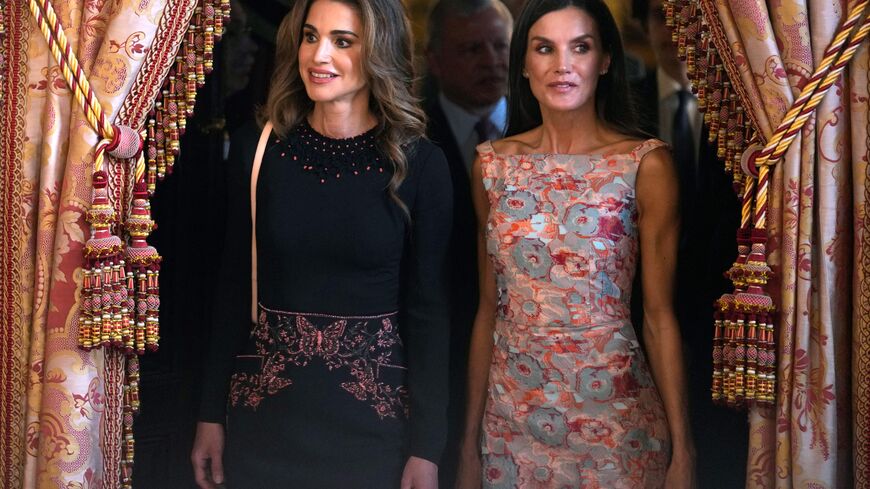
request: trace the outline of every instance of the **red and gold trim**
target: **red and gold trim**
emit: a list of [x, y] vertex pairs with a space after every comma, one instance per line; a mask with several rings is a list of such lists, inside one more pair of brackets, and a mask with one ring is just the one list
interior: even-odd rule
[[767, 215], [771, 168], [783, 155], [870, 31], [870, 16], [865, 16], [870, 0], [860, 0], [854, 4], [816, 70], [775, 131], [766, 139], [754, 115], [751, 102], [744, 88], [726, 35], [719, 19], [721, 13], [713, 0], [667, 0], [664, 6], [668, 24], [673, 30], [673, 41], [677, 44], [680, 57], [686, 61], [689, 75], [699, 99], [699, 107], [704, 113], [704, 122], [709, 126], [710, 142], [717, 142], [717, 154], [734, 176], [735, 186], [740, 188], [743, 201], [741, 229], [738, 233], [738, 258], [728, 274], [734, 285], [733, 293], [724, 295], [715, 306], [712, 399], [737, 408], [756, 403], [771, 405], [775, 402], [776, 353], [774, 323], [775, 306], [765, 287], [773, 273], [767, 262]]
[[732, 80], [741, 80], [735, 60], [731, 56], [731, 49], [712, 0], [667, 0], [664, 5], [668, 27], [672, 28], [672, 40], [678, 47], [678, 55], [686, 62], [688, 74], [699, 101], [699, 109], [704, 113], [704, 121], [709, 129], [710, 142], [717, 142], [717, 156], [725, 161], [726, 168], [735, 173], [735, 182], [742, 182], [739, 172], [740, 157], [752, 134], [757, 133], [759, 126], [752, 111], [744, 109], [751, 106], [750, 99], [741, 83], [733, 83]]
[[205, 83], [205, 76], [213, 69], [213, 51], [215, 43], [222, 37], [230, 11], [229, 0], [204, 0], [198, 3], [175, 0], [167, 4], [166, 11], [178, 11], [177, 16], [164, 16], [158, 29], [154, 47], [148, 54], [145, 64], [158, 69], [140, 70], [132, 89], [120, 110], [118, 119], [131, 127], [142, 127], [146, 132], [145, 163], [145, 178], [149, 194], [153, 194], [157, 182], [171, 171], [180, 149], [179, 140], [186, 128], [187, 119], [194, 113], [196, 90]]
[[205, 82], [205, 75], [211, 71], [214, 43], [221, 35], [229, 14], [229, 0], [171, 0], [167, 2], [151, 48], [115, 121], [103, 109], [84, 72], [80, 67], [49, 0], [29, 0], [30, 9], [78, 103], [84, 111], [91, 127], [101, 139], [94, 151], [92, 203], [87, 215], [92, 234], [84, 248], [84, 264], [79, 325], [79, 346], [86, 350], [105, 347], [106, 411], [102, 419], [104, 466], [104, 479], [108, 488], [130, 488], [134, 449], [133, 416], [138, 409], [138, 355], [157, 349], [159, 340], [159, 253], [145, 241], [153, 228], [148, 199], [159, 179], [172, 170], [187, 119], [193, 114], [196, 92]]
[[[854, 296], [857, 303], [856, 307], [852, 345], [852, 360], [853, 364], [852, 377], [852, 402], [854, 422], [854, 453], [852, 458], [855, 462], [854, 471], [854, 488], [870, 488], [870, 402], [866, 401], [870, 398], [870, 185], [865, 184], [870, 181], [870, 165], [865, 165], [864, 206], [862, 224], [860, 228], [860, 253], [856, 258], [857, 291]], [[870, 152], [870, 120], [868, 120], [866, 147]], [[870, 77], [868, 77], [865, 93], [870, 93]]]
[[117, 435], [110, 440], [121, 447], [106, 447], [113, 453], [120, 453], [120, 463], [112, 466], [123, 489], [131, 488], [135, 448], [133, 421], [139, 409], [139, 355], [159, 348], [159, 273], [161, 256], [146, 240], [154, 226], [150, 213], [149, 196], [155, 191], [157, 182], [171, 171], [180, 149], [179, 139], [184, 133], [187, 118], [193, 115], [196, 91], [205, 81], [205, 75], [211, 72], [214, 44], [221, 36], [229, 14], [229, 0], [170, 0], [164, 10], [173, 14], [162, 17], [155, 36], [155, 42], [143, 63], [150, 69], [140, 71], [118, 114], [117, 123], [142, 130], [143, 139], [135, 166], [132, 191], [120, 192], [133, 200], [127, 207], [130, 211], [124, 226], [127, 236], [125, 252], [126, 309], [130, 312], [130, 324], [122, 325], [121, 334], [109, 338], [126, 353], [126, 364], [116, 364], [112, 376], [124, 374], [122, 389], [114, 391], [113, 407], [116, 415], [105, 418]]
[[667, 0], [664, 5], [667, 21], [672, 30], [679, 56], [687, 63], [688, 74], [699, 101], [699, 108], [709, 129], [710, 141], [716, 143], [717, 155], [733, 175], [735, 190], [742, 199], [741, 227], [738, 233], [738, 257], [727, 274], [734, 285], [733, 292], [724, 294], [714, 305], [713, 374], [711, 395], [714, 402], [738, 408], [754, 403], [773, 404], [775, 392], [775, 349], [773, 324], [774, 304], [764, 288], [772, 273], [766, 262], [766, 203], [769, 173], [765, 167], [764, 175], [748, 174], [744, 162], [747, 148], [759, 141], [759, 125], [752, 111], [749, 97], [744, 88], [715, 4], [712, 0]]
[[26, 84], [27, 40], [30, 33], [29, 14], [25, 2], [3, 2], [0, 6], [0, 128], [0, 185], [0, 378], [0, 487], [20, 487], [23, 479], [25, 435], [25, 420], [24, 403], [27, 378], [27, 358], [26, 331], [29, 326], [28, 316], [22, 309], [24, 299], [18, 260], [23, 256], [20, 240], [24, 233], [24, 209], [21, 204], [24, 176], [21, 171], [23, 158], [22, 151], [24, 139], [24, 107]]

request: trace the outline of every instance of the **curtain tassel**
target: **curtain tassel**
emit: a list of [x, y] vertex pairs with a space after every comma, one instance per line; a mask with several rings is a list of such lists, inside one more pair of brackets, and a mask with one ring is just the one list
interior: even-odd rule
[[133, 303], [135, 310], [135, 326], [125, 338], [125, 350], [129, 353], [143, 354], [147, 351], [157, 351], [159, 339], [159, 273], [161, 258], [154, 247], [147, 244], [146, 239], [155, 226], [150, 214], [150, 206], [148, 200], [147, 186], [143, 179], [135, 185], [132, 210], [126, 224], [126, 228], [131, 237], [131, 244], [127, 248], [127, 273], [128, 301]]
[[[772, 319], [774, 308], [773, 300], [763, 288], [774, 274], [766, 262], [766, 236], [764, 230], [753, 229], [751, 237], [752, 243], [751, 251], [744, 266], [744, 279], [747, 285], [746, 290], [735, 295], [735, 309], [740, 312], [751, 329], [740, 340], [749, 350], [750, 355], [745, 355], [740, 359], [745, 366], [738, 396], [738, 402], [744, 400], [748, 403], [773, 404], [774, 398], [774, 378], [775, 354]], [[745, 390], [747, 384], [752, 390]]]
[[130, 319], [129, 310], [125, 309], [126, 295], [122, 272], [125, 264], [122, 258], [123, 245], [119, 237], [112, 234], [111, 227], [117, 220], [115, 212], [108, 198], [108, 177], [104, 171], [96, 171], [93, 176], [93, 195], [91, 207], [87, 213], [86, 219], [91, 226], [91, 238], [86, 242], [84, 251], [85, 263], [83, 275], [82, 299], [80, 328], [78, 342], [80, 347], [86, 350], [121, 341], [121, 332]]

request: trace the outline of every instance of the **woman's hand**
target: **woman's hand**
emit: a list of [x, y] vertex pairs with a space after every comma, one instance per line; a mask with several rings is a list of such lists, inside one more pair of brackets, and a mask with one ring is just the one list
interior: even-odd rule
[[480, 489], [482, 485], [482, 466], [479, 447], [477, 443], [464, 443], [461, 450], [457, 473], [456, 481], [454, 489]]
[[438, 489], [438, 467], [434, 463], [419, 457], [411, 456], [406, 463], [401, 480], [401, 489]]
[[191, 460], [197, 485], [202, 489], [215, 489], [224, 483], [224, 478], [222, 458], [225, 438], [224, 427], [220, 423], [200, 422], [197, 425], [196, 435], [191, 455]]
[[696, 486], [694, 460], [694, 456], [692, 452], [684, 451], [676, 451], [673, 455], [666, 474], [665, 487], [669, 489], [694, 489]]

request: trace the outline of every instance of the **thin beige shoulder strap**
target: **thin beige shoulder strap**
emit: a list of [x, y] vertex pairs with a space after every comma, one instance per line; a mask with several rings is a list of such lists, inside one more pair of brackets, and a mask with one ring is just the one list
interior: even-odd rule
[[272, 128], [272, 123], [267, 121], [260, 136], [256, 152], [253, 163], [250, 186], [251, 204], [251, 222], [252, 226], [251, 233], [251, 319], [252, 323], [257, 323], [258, 293], [257, 288], [258, 284], [257, 275], [257, 251], [256, 228], [256, 192], [259, 172], [263, 157]]

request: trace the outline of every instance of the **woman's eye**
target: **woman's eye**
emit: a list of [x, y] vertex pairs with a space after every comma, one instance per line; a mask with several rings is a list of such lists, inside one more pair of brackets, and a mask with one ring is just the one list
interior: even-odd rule
[[316, 42], [316, 35], [310, 32], [303, 34], [305, 42], [312, 43]]
[[349, 40], [344, 38], [337, 38], [335, 42], [336, 46], [340, 48], [349, 48], [352, 44], [353, 43]]
[[585, 53], [589, 51], [590, 49], [589, 45], [585, 44], [580, 44], [575, 47], [575, 50], [579, 53]]
[[552, 52], [552, 48], [550, 46], [546, 45], [540, 45], [535, 49], [537, 53], [546, 54]]

